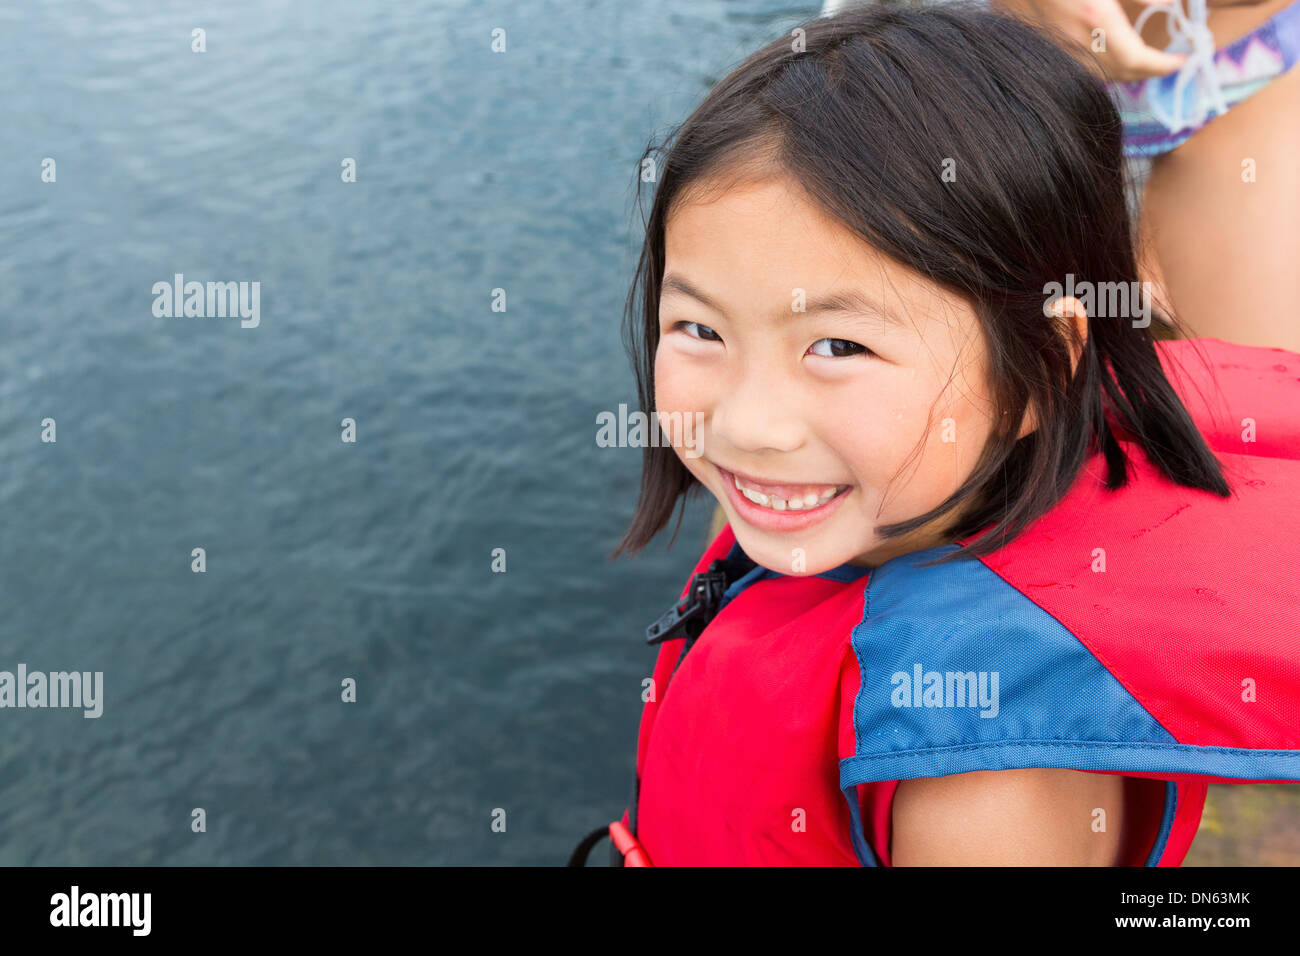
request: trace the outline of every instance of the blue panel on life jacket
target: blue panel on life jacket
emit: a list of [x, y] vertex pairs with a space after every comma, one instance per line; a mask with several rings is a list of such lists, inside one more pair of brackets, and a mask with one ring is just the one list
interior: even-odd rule
[[1243, 779], [1294, 779], [1300, 777], [1300, 751], [1201, 746], [1179, 743], [1069, 630], [978, 560], [962, 560], [921, 569], [916, 564], [958, 548], [949, 545], [895, 558], [878, 567], [868, 587], [864, 618], [851, 635], [861, 672], [861, 688], [853, 709], [858, 752], [840, 762], [842, 788], [865, 782], [939, 776], [981, 770], [1048, 767], [1160, 774], [1200, 774]]

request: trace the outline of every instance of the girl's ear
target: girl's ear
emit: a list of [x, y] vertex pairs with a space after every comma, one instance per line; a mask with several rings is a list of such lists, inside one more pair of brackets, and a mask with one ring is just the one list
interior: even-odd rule
[[1063, 330], [1070, 344], [1072, 372], [1076, 369], [1088, 335], [1088, 317], [1085, 307], [1073, 296], [1066, 296], [1056, 301], [1053, 308], [1055, 315], [1064, 320], [1071, 320], [1070, 324], [1065, 326]]
[[[1071, 349], [1071, 360], [1072, 374], [1077, 368], [1088, 334], [1088, 315], [1082, 303], [1072, 296], [1066, 296], [1056, 301], [1053, 307], [1054, 313], [1058, 318], [1071, 320], [1071, 325], [1067, 325], [1064, 330]], [[1037, 418], [1032, 401], [1027, 409], [1017, 440], [1023, 438], [1037, 428]]]
[[1037, 422], [1034, 405], [1032, 401], [1027, 408], [1017, 440], [1022, 438], [1034, 431], [1037, 427]]

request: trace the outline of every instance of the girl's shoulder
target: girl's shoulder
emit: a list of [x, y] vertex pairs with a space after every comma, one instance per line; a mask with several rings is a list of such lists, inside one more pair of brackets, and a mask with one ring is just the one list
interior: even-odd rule
[[[1128, 484], [1110, 491], [1101, 455], [1090, 461], [1064, 500], [1009, 544], [987, 556], [924, 566], [931, 551], [894, 559], [872, 572], [863, 624], [851, 635], [863, 680], [853, 710], [856, 750], [841, 763], [844, 784], [948, 775], [994, 768], [1054, 767], [1140, 773], [1208, 775], [1229, 782], [1300, 779], [1300, 751], [1294, 746], [1293, 717], [1300, 706], [1300, 436], [1300, 355], [1212, 343], [1209, 368], [1200, 381], [1228, 382], [1217, 413], [1208, 402], [1192, 414], [1240, 416], [1268, 432], [1268, 443], [1224, 428], [1214, 436], [1235, 492], [1228, 498], [1170, 483], [1133, 445], [1125, 443], [1130, 463]], [[1289, 415], [1272, 404], [1283, 393], [1292, 395]], [[1269, 700], [1255, 697], [1267, 685]]]

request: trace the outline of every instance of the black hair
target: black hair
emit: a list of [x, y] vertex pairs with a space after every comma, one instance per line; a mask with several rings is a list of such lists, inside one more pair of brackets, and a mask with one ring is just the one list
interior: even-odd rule
[[[625, 314], [624, 337], [634, 366], [642, 409], [652, 409], [666, 222], [671, 211], [703, 183], [748, 175], [786, 175], [799, 182], [809, 197], [877, 250], [959, 295], [974, 307], [986, 342], [996, 418], [1012, 424], [994, 431], [969, 477], [951, 496], [923, 515], [875, 529], [885, 539], [913, 531], [963, 506], [965, 513], [945, 527], [953, 541], [986, 532], [943, 559], [994, 552], [1055, 505], [1071, 486], [1089, 455], [1103, 453], [1109, 490], [1128, 483], [1128, 463], [1115, 429], [1172, 482], [1227, 497], [1231, 491], [1215, 457], [1163, 371], [1150, 327], [1091, 315], [1077, 367], [1071, 369], [1077, 331], [1044, 315], [1045, 292], [1051, 283], [1137, 283], [1138, 269], [1122, 159], [1122, 122], [1101, 79], [1031, 24], [974, 6], [955, 4], [923, 9], [867, 5], [805, 23], [746, 58], [712, 89], [689, 117], [641, 158], [654, 157], [657, 185]], [[613, 556], [642, 549], [664, 528], [686, 493], [703, 488], [669, 446], [651, 444], [644, 449], [638, 510]], [[1037, 426], [1023, 438], [1016, 437], [1031, 405]], [[959, 165], [954, 181], [942, 179], [945, 158]]]

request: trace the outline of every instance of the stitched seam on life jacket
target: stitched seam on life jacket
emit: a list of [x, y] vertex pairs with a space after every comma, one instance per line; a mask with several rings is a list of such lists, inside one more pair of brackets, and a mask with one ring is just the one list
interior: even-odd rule
[[855, 638], [858, 628], [865, 626], [870, 616], [870, 595], [873, 575], [868, 575], [866, 584], [863, 588], [863, 610], [859, 623], [850, 628], [848, 639], [859, 670], [859, 688], [855, 698], [851, 712], [854, 734], [854, 748], [855, 754], [860, 754], [862, 748], [859, 729], [861, 724], [858, 718], [859, 707], [863, 700], [863, 688], [865, 684], [865, 672], [864, 663]]
[[1180, 812], [1180, 795], [1182, 785], [1173, 780], [1166, 780], [1165, 785], [1165, 799], [1161, 811], [1160, 822], [1151, 845], [1143, 856], [1142, 866], [1158, 866], [1160, 861], [1168, 852], [1169, 840]]
[[1116, 741], [1080, 741], [1045, 739], [997, 739], [974, 744], [916, 748], [872, 754], [858, 754], [841, 760], [841, 766], [856, 761], [878, 760], [917, 754], [952, 753], [1006, 746], [1036, 746], [1069, 747], [1084, 749], [1114, 749], [1212, 752], [1230, 755], [1265, 756], [1300, 756], [1300, 749], [1254, 749], [1180, 743], [1143, 743]]

